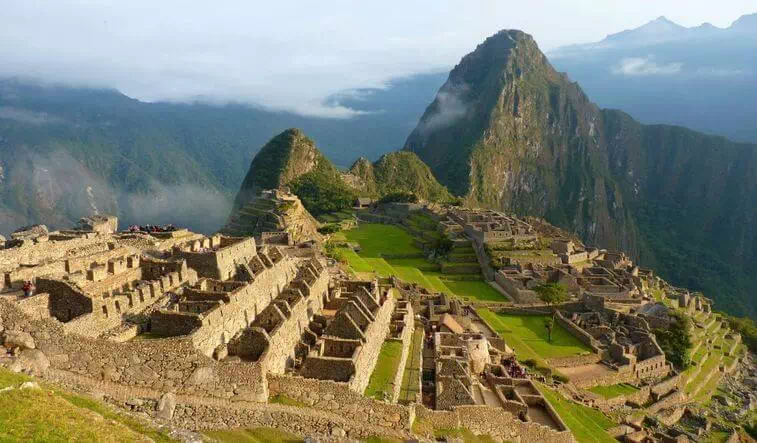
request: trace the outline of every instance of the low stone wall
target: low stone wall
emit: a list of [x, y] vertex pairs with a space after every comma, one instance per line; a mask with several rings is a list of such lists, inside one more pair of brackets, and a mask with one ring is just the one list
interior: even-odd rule
[[498, 439], [527, 442], [551, 442], [558, 443], [575, 441], [569, 430], [557, 431], [546, 426], [532, 422], [522, 422], [505, 409], [482, 405], [467, 405], [454, 407], [453, 411], [439, 411], [429, 410], [422, 406], [417, 406], [417, 419], [421, 420], [435, 429], [452, 429], [464, 427], [479, 435], [488, 435]]
[[31, 318], [36, 320], [50, 317], [50, 297], [48, 293], [39, 293], [27, 298], [20, 299], [17, 303], [19, 308]]
[[557, 310], [555, 318], [558, 323], [572, 335], [587, 346], [588, 346], [597, 353], [601, 350], [597, 341], [588, 333], [566, 318]]
[[651, 405], [647, 407], [647, 411], [651, 413], [655, 413], [663, 409], [683, 403], [688, 399], [683, 391], [674, 391]]
[[649, 400], [651, 388], [650, 386], [643, 386], [640, 390], [633, 393], [632, 394], [622, 395], [608, 399], [596, 394], [592, 396], [596, 406], [605, 411], [610, 411], [622, 407], [628, 403], [636, 405], [643, 405]]
[[[414, 321], [412, 307], [408, 302], [408, 310], [404, 319], [405, 325], [400, 339], [399, 340], [402, 344], [402, 351], [399, 363], [393, 382], [392, 403], [397, 403], [401, 390], [404, 371], [411, 346], [414, 330]], [[389, 339], [393, 341], [397, 339]]]
[[587, 354], [575, 356], [552, 358], [548, 359], [547, 362], [551, 367], [559, 368], [581, 366], [600, 362], [601, 358], [600, 353], [590, 353]]
[[368, 398], [350, 388], [347, 384], [326, 380], [310, 379], [297, 376], [268, 374], [268, 388], [271, 396], [282, 394], [301, 402], [316, 409], [333, 412], [347, 419], [397, 431], [410, 429], [415, 418], [415, 407], [388, 403]]
[[671, 390], [683, 387], [683, 380], [681, 374], [677, 374], [651, 386], [651, 394], [658, 398], [668, 394]]

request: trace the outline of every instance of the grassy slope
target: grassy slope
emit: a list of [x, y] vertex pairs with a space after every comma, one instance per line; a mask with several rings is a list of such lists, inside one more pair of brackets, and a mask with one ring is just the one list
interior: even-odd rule
[[617, 442], [605, 431], [616, 425], [600, 411], [588, 407], [568, 400], [563, 397], [558, 393], [539, 383], [538, 385], [539, 390], [555, 409], [571, 431], [579, 443], [592, 442]]
[[204, 433], [208, 440], [216, 442], [253, 443], [293, 443], [302, 442], [303, 439], [295, 435], [277, 429], [269, 428], [257, 428], [253, 429], [235, 429], [219, 431], [209, 431]]
[[[96, 400], [49, 388], [43, 385], [42, 389], [14, 390], [0, 393], [0, 441], [37, 441], [41, 442], [68, 441], [88, 441], [111, 442], [151, 441], [162, 442], [174, 441], [166, 435], [153, 429], [136, 419], [119, 412]], [[0, 368], [0, 389], [7, 387], [16, 387], [31, 378], [11, 373], [4, 368]]]
[[391, 394], [391, 386], [394, 380], [395, 375], [399, 369], [400, 360], [402, 352], [402, 343], [395, 341], [386, 341], [383, 344], [376, 364], [368, 385], [364, 393], [365, 396], [383, 400], [385, 392]]

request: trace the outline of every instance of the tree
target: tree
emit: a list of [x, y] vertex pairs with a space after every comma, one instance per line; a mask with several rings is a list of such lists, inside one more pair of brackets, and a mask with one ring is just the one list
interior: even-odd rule
[[[568, 300], [568, 295], [567, 288], [563, 285], [559, 283], [545, 283], [534, 288], [534, 290], [539, 296], [540, 300], [549, 306], [550, 308]], [[544, 323], [548, 333], [548, 341], [552, 342], [552, 334], [554, 327], [554, 318], [557, 310], [553, 310], [553, 316]]]
[[691, 319], [687, 316], [677, 311], [670, 311], [671, 323], [667, 328], [659, 328], [653, 330], [658, 343], [665, 354], [667, 360], [672, 363], [675, 368], [681, 371], [691, 365], [690, 354], [690, 350], [692, 346], [690, 330], [691, 332]]
[[534, 288], [534, 291], [538, 294], [541, 301], [551, 307], [562, 303], [568, 300], [569, 297], [567, 289], [565, 286], [559, 283], [545, 283]]

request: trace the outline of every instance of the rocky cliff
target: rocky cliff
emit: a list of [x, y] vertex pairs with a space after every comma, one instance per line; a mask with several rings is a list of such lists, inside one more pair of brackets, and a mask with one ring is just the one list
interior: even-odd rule
[[757, 252], [755, 230], [757, 148], [671, 126], [643, 126], [619, 111], [602, 110], [592, 103], [578, 85], [554, 70], [531, 36], [519, 31], [500, 31], [466, 55], [454, 69], [406, 142], [405, 149], [414, 152], [427, 163], [440, 181], [472, 205], [497, 208], [529, 215], [543, 216], [555, 224], [578, 233], [588, 243], [629, 251], [645, 265], [659, 265], [663, 274], [675, 282], [703, 290], [719, 300], [718, 306], [737, 312], [755, 314], [755, 303], [747, 294], [757, 272]]

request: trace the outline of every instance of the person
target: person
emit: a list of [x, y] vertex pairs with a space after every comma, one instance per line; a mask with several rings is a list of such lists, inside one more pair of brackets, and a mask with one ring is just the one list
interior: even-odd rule
[[35, 288], [33, 284], [30, 280], [26, 280], [23, 286], [24, 297], [31, 297], [33, 294]]

